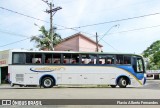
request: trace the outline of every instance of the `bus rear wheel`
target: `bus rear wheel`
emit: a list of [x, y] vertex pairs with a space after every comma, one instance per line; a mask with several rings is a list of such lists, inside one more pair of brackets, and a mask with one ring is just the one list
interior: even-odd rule
[[52, 88], [54, 86], [54, 82], [52, 78], [50, 77], [46, 77], [42, 79], [42, 86], [45, 88]]
[[126, 87], [128, 84], [126, 79], [122, 77], [123, 78], [120, 78], [118, 82], [118, 86], [121, 88], [126, 88]]

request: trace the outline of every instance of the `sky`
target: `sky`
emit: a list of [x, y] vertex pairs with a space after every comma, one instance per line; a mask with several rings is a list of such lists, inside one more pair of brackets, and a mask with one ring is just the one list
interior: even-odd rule
[[[57, 31], [56, 32], [60, 34], [62, 38], [65, 38], [79, 32], [92, 39], [92, 40], [96, 40], [95, 34], [98, 33], [99, 42], [103, 47], [103, 52], [120, 52], [141, 54], [144, 50], [157, 40], [160, 40], [160, 0], [47, 0], [53, 3], [55, 8], [59, 6], [63, 8], [56, 12], [53, 17], [53, 25], [57, 27]], [[35, 49], [35, 43], [30, 41], [29, 37], [33, 36], [37, 36], [40, 34], [39, 29], [40, 26], [45, 26], [49, 31], [49, 14], [44, 11], [49, 8], [48, 5], [41, 0], [0, 0], [0, 50], [15, 49]], [[7, 9], [24, 14], [20, 15], [9, 11], [5, 9]], [[36, 18], [36, 19], [24, 16], [27, 15]], [[74, 27], [79, 27], [72, 29], [65, 29], [68, 28], [72, 28]], [[86, 25], [92, 25], [90, 26], [82, 27]]]

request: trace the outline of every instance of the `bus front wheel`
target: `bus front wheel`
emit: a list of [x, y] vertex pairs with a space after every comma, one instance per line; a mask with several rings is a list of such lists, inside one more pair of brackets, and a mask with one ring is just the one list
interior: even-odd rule
[[46, 77], [42, 79], [42, 86], [45, 88], [52, 88], [54, 86], [54, 82], [52, 78], [50, 77]]
[[126, 87], [128, 84], [126, 79], [122, 77], [121, 77], [118, 82], [118, 86], [121, 88], [126, 88]]

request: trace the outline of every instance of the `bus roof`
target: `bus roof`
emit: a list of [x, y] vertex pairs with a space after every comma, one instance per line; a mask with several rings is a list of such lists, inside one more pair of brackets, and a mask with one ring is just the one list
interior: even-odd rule
[[141, 56], [141, 55], [129, 53], [118, 53], [112, 52], [114, 53], [110, 52], [85, 52], [71, 51], [41, 51], [27, 50], [20, 50], [22, 49], [18, 50], [20, 49], [16, 50], [18, 49], [9, 50], [12, 52], [26, 52], [30, 53], [28, 52], [33, 53], [33, 52], [36, 53], [54, 53], [52, 52], [57, 53], [74, 53], [85, 54], [89, 54], [87, 53], [92, 54], [112, 54], [115, 55], [113, 54], [118, 55], [130, 55]]

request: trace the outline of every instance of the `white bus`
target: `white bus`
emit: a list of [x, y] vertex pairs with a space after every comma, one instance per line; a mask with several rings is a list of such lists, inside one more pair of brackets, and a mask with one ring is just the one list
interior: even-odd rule
[[126, 54], [102, 53], [104, 52], [99, 53], [91, 52], [92, 53], [86, 52], [82, 52], [60, 51], [38, 51], [16, 50], [12, 50], [10, 51], [9, 52], [9, 64], [8, 69], [9, 79], [12, 86], [16, 85], [25, 86], [33, 85], [42, 86], [45, 88], [50, 88], [54, 86], [63, 84], [64, 85], [69, 85], [67, 84], [75, 85], [73, 84], [79, 85], [83, 84], [84, 85], [90, 84], [99, 85], [104, 84], [109, 85], [114, 88], [114, 87], [119, 86], [120, 88], [124, 88], [128, 85], [135, 86], [141, 86], [145, 84], [146, 80], [145, 70], [143, 58], [141, 56], [133, 54]]

